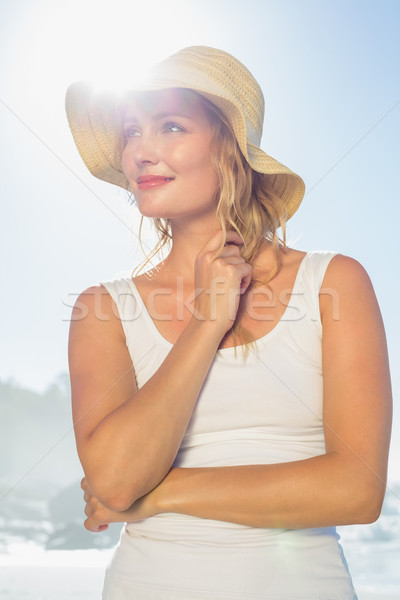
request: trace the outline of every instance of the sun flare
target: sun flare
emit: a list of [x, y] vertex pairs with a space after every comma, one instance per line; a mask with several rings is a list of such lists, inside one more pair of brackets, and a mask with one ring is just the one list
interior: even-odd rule
[[[67, 3], [55, 3], [45, 0], [35, 6], [25, 17], [25, 26], [20, 39], [15, 42], [17, 63], [23, 66], [31, 89], [52, 95], [55, 90], [64, 90], [72, 82], [80, 79], [91, 80], [106, 88], [120, 87], [136, 80], [153, 64], [191, 42], [195, 35], [193, 21], [185, 27], [185, 17], [190, 22], [187, 6], [178, 0], [167, 2], [140, 3], [130, 0], [116, 0], [111, 4], [104, 0], [73, 0]], [[174, 26], [172, 36], [171, 23], [176, 25], [176, 14], [180, 14], [179, 27]]]

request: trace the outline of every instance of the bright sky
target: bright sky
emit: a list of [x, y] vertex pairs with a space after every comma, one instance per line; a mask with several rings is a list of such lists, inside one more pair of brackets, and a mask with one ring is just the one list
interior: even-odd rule
[[400, 87], [400, 2], [396, 0], [207, 0], [155, 0], [151, 2], [86, 0], [0, 0], [0, 123], [2, 139], [0, 169], [3, 209], [1, 234], [4, 291], [0, 300], [3, 323], [0, 380], [12, 380], [41, 391], [60, 373], [67, 370], [67, 342], [70, 311], [77, 294], [91, 284], [134, 268], [141, 256], [137, 240], [138, 218], [123, 192], [93, 178], [81, 162], [70, 135], [64, 112], [65, 89], [73, 81], [84, 78], [112, 81], [130, 77], [184, 46], [199, 44], [218, 47], [232, 53], [249, 67], [265, 91], [266, 119], [262, 146], [267, 152], [303, 176], [308, 190], [304, 202], [287, 231], [298, 250], [329, 249], [353, 256], [365, 266], [375, 286], [387, 330], [395, 396], [395, 421], [391, 476], [400, 479], [400, 419], [398, 414], [400, 335], [397, 301], [400, 291], [398, 261]]

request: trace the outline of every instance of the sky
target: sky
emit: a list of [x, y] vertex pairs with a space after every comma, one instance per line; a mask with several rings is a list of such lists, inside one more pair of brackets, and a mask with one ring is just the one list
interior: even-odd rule
[[[75, 148], [65, 117], [64, 100], [67, 85], [82, 78], [109, 83], [133, 80], [150, 65], [187, 45], [210, 45], [231, 52], [251, 70], [265, 92], [266, 110], [262, 148], [303, 177], [307, 190], [303, 204], [287, 226], [290, 245], [301, 250], [335, 250], [358, 259], [370, 274], [382, 311], [388, 339], [395, 401], [395, 417], [390, 474], [400, 481], [400, 440], [399, 391], [400, 325], [397, 306], [399, 294], [399, 190], [398, 186], [400, 106], [400, 3], [396, 0], [229, 0], [179, 0], [143, 2], [132, 0], [0, 0], [0, 176], [2, 195], [1, 246], [3, 293], [0, 298], [2, 319], [0, 379], [42, 391], [60, 374], [68, 370], [67, 353], [69, 318], [74, 300], [82, 290], [98, 281], [131, 272], [142, 257], [137, 237], [139, 218], [122, 190], [91, 177]], [[150, 250], [156, 241], [148, 229], [143, 239]]]

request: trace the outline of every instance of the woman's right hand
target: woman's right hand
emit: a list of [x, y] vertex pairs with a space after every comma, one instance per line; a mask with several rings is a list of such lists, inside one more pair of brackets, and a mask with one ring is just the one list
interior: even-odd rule
[[134, 522], [151, 517], [161, 512], [156, 499], [160, 496], [160, 484], [155, 488], [145, 495], [137, 499], [127, 510], [121, 511], [114, 511], [109, 509], [105, 506], [95, 497], [90, 488], [85, 476], [81, 481], [81, 487], [84, 491], [84, 500], [86, 504], [84, 511], [87, 517], [84, 522], [84, 526], [88, 531], [95, 532], [101, 532], [107, 530], [110, 523], [130, 522]]
[[202, 321], [214, 322], [216, 328], [222, 336], [233, 326], [240, 303], [240, 295], [246, 291], [251, 282], [252, 267], [241, 255], [239, 246], [243, 244], [243, 240], [237, 232], [231, 230], [226, 232], [226, 244], [218, 256], [214, 258], [222, 240], [223, 232], [219, 229], [209, 240], [197, 256], [195, 262], [195, 286], [194, 317]]

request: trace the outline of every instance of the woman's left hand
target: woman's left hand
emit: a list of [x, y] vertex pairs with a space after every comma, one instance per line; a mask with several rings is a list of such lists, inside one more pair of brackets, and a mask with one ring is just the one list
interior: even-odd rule
[[102, 504], [93, 494], [85, 477], [81, 480], [81, 487], [84, 491], [84, 499], [86, 503], [84, 511], [87, 517], [84, 523], [84, 527], [91, 532], [101, 532], [108, 529], [109, 523], [118, 522], [136, 522], [151, 517], [160, 512], [157, 506], [155, 489], [135, 501], [129, 509], [120, 512], [111, 510]]

